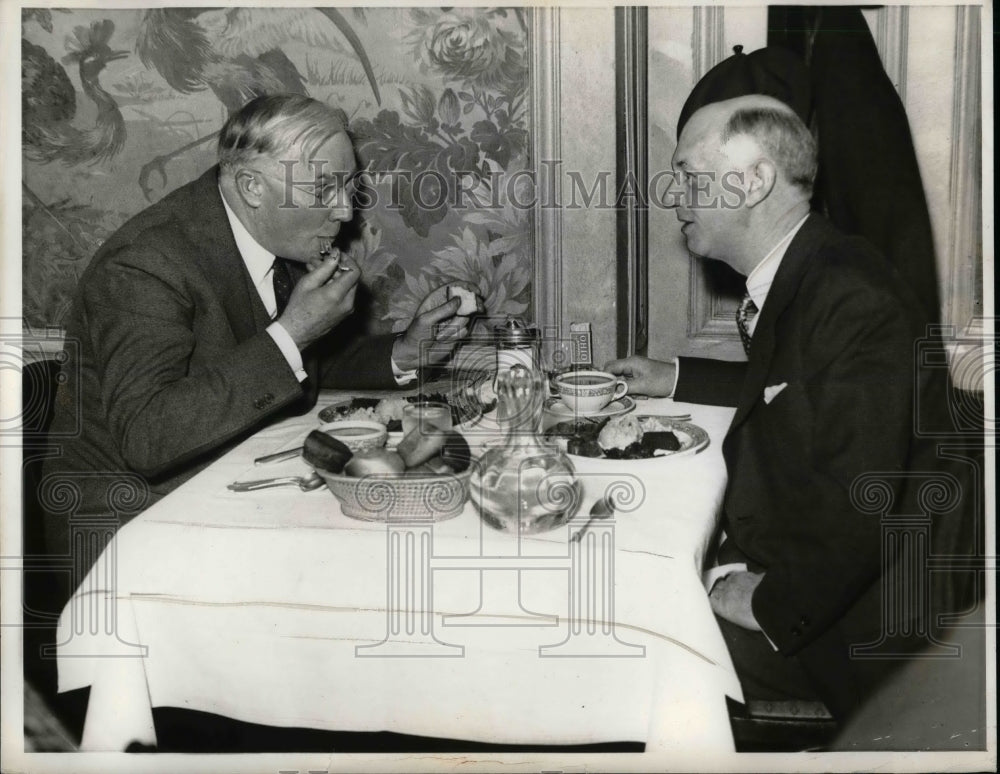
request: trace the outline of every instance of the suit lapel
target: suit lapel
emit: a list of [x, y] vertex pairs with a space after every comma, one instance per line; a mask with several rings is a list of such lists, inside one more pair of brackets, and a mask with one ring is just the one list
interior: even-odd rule
[[200, 265], [224, 310], [237, 341], [242, 342], [264, 329], [271, 322], [237, 248], [218, 188], [218, 167], [214, 167], [197, 180], [187, 202], [191, 209], [186, 220], [193, 243], [201, 247]]
[[781, 315], [795, 297], [810, 257], [823, 234], [823, 220], [813, 213], [806, 221], [795, 236], [786, 251], [768, 294], [753, 334], [747, 373], [730, 430], [739, 426], [747, 417], [763, 391], [775, 349], [776, 323]]
[[[218, 187], [218, 167], [214, 167], [193, 183], [192, 196], [187, 200], [191, 209], [183, 214], [192, 242], [200, 247], [200, 266], [224, 310], [236, 340], [242, 342], [265, 330], [272, 321], [254, 285], [236, 245]], [[315, 397], [319, 380], [319, 356], [310, 347], [302, 353], [304, 366], [308, 375], [307, 392]], [[307, 273], [305, 265], [291, 260], [289, 264], [293, 286]]]

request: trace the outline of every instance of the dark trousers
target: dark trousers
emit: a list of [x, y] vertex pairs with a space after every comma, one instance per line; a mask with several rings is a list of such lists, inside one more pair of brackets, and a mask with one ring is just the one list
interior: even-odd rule
[[747, 700], [756, 699], [772, 701], [793, 700], [820, 700], [812, 682], [795, 657], [788, 657], [775, 650], [762, 633], [749, 630], [716, 616], [716, 620], [719, 625]]

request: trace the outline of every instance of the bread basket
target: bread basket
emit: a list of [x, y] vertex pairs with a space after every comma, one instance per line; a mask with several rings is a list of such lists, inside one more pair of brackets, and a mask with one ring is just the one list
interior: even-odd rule
[[463, 509], [469, 493], [471, 468], [461, 473], [425, 476], [371, 475], [360, 478], [316, 470], [339, 502], [345, 516], [365, 521], [392, 522], [415, 521], [442, 521], [456, 517]]

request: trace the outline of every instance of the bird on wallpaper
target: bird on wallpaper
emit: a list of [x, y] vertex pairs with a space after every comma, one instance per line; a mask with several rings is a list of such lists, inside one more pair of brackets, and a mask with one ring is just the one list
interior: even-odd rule
[[58, 160], [69, 166], [85, 162], [93, 164], [112, 158], [121, 150], [126, 138], [125, 123], [115, 99], [100, 85], [100, 75], [108, 63], [129, 56], [129, 51], [111, 49], [109, 43], [116, 27], [111, 20], [92, 22], [89, 27], [77, 26], [66, 44], [69, 51], [61, 60], [65, 66], [76, 62], [84, 94], [97, 106], [97, 115], [93, 125], [85, 129], [73, 124], [77, 111], [77, 94], [64, 68], [42, 47], [22, 38], [22, 141], [25, 158], [45, 164]]
[[[146, 68], [155, 68], [173, 89], [184, 94], [210, 89], [230, 114], [259, 95], [281, 92], [307, 94], [304, 79], [280, 46], [286, 43], [295, 42], [335, 49], [340, 43], [327, 36], [318, 14], [329, 20], [347, 40], [364, 69], [377, 103], [381, 104], [378, 85], [368, 56], [360, 39], [345, 17], [335, 8], [222, 8], [159, 8], [147, 10], [141, 19], [135, 49]], [[151, 200], [150, 175], [156, 171], [165, 187], [167, 183], [166, 163], [215, 136], [211, 133], [166, 154], [153, 158], [140, 169], [139, 183], [147, 199]]]

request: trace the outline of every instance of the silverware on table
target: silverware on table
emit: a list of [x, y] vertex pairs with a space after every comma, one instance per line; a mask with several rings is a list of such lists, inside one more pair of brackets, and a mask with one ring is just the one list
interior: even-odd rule
[[303, 450], [302, 446], [295, 448], [273, 453], [259, 457], [254, 460], [254, 465], [258, 465], [292, 459], [299, 456]]
[[242, 492], [254, 491], [267, 488], [291, 485], [296, 485], [303, 491], [310, 491], [320, 488], [325, 483], [318, 474], [314, 473], [306, 476], [286, 476], [250, 481], [235, 482], [228, 485], [229, 491]]
[[578, 542], [594, 520], [606, 519], [614, 515], [614, 509], [608, 497], [604, 496], [595, 501], [590, 511], [588, 521], [571, 537], [571, 541]]

